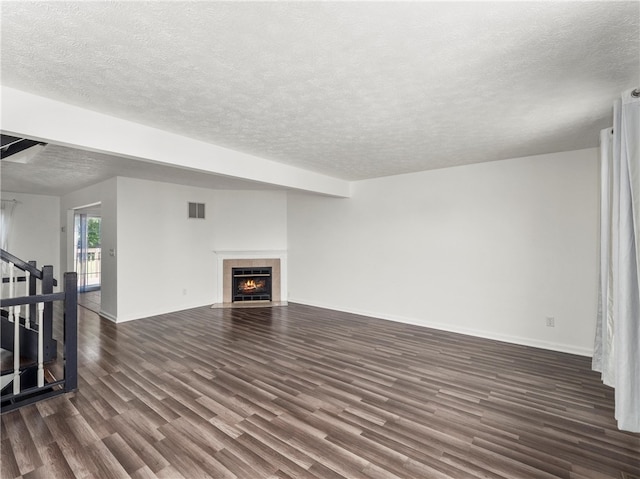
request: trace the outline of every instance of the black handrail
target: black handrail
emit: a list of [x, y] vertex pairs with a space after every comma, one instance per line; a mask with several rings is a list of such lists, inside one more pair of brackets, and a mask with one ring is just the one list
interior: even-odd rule
[[[56, 342], [53, 338], [53, 302], [63, 301], [63, 356], [64, 379], [46, 383], [40, 387], [28, 387], [16, 394], [8, 393], [3, 394], [1, 400], [1, 412], [3, 413], [34, 402], [60, 394], [77, 390], [78, 385], [77, 356], [77, 276], [75, 272], [64, 273], [63, 292], [54, 293], [52, 288], [58, 284], [53, 277], [53, 267], [47, 265], [38, 270], [35, 261], [25, 262], [4, 250], [0, 249], [1, 260], [12, 263], [18, 268], [30, 273], [28, 290], [24, 297], [0, 298], [0, 307], [4, 308], [22, 305], [27, 305], [31, 317], [36, 317], [36, 304], [43, 304], [42, 320], [38, 325], [38, 334], [45, 338], [44, 355], [36, 353], [41, 358], [48, 360], [55, 358]], [[23, 336], [28, 333], [32, 334], [32, 329], [26, 328], [20, 338], [33, 345], [33, 337]], [[13, 322], [12, 328], [22, 327], [21, 317]], [[36, 280], [41, 280], [41, 294], [36, 294]], [[2, 323], [3, 327], [10, 323], [6, 321], [3, 314]], [[24, 281], [25, 277], [13, 276], [14, 281], [20, 278]], [[5, 336], [0, 336], [4, 343]], [[47, 351], [53, 351], [52, 355]]]
[[[13, 263], [15, 266], [24, 271], [28, 271], [31, 275], [37, 278], [42, 280], [44, 276], [43, 271], [39, 270], [34, 266], [26, 262], [6, 251], [0, 248], [0, 259], [7, 262]], [[57, 286], [57, 280], [53, 277], [53, 286]]]
[[54, 293], [38, 295], [26, 296], [22, 297], [8, 298], [0, 299], [0, 307], [7, 307], [19, 305], [33, 304], [64, 300], [67, 298], [65, 292], [60, 292], [58, 293]]

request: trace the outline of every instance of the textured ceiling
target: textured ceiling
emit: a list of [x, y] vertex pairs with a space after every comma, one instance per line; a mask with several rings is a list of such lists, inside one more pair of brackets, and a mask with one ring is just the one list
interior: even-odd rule
[[639, 2], [258, 2], [3, 2], [2, 7], [2, 81], [4, 85], [266, 158], [348, 180], [355, 180], [479, 162], [597, 146], [598, 131], [611, 123], [611, 102], [625, 89], [640, 87]]

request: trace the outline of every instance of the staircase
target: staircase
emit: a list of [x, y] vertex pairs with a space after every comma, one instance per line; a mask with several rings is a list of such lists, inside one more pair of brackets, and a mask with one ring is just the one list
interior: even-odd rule
[[[64, 273], [63, 292], [54, 293], [53, 288], [57, 285], [51, 265], [38, 269], [34, 261], [26, 262], [1, 249], [2, 267], [2, 297], [0, 305], [0, 408], [3, 413], [21, 406], [77, 389], [77, 282], [76, 273]], [[55, 319], [61, 322], [62, 337], [57, 340], [53, 337]], [[53, 308], [56, 303], [62, 306]]]

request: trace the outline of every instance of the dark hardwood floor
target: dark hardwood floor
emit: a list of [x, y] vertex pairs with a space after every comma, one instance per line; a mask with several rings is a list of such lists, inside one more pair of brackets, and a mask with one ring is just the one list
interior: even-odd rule
[[101, 290], [100, 289], [96, 290], [84, 292], [78, 294], [78, 304], [96, 313], [100, 313], [101, 301]]
[[79, 392], [1, 415], [2, 478], [224, 478], [260, 479], [337, 478], [616, 478], [640, 476], [640, 435], [620, 432], [614, 427], [612, 390], [602, 385], [588, 358], [530, 348], [294, 304], [285, 307], [250, 309], [195, 309], [116, 325], [83, 308], [79, 308]]

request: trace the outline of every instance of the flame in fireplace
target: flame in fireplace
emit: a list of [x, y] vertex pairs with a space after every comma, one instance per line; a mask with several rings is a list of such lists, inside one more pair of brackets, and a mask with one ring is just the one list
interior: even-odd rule
[[238, 291], [245, 293], [251, 293], [259, 291], [265, 288], [266, 281], [257, 281], [253, 279], [248, 279], [241, 282], [238, 286]]

